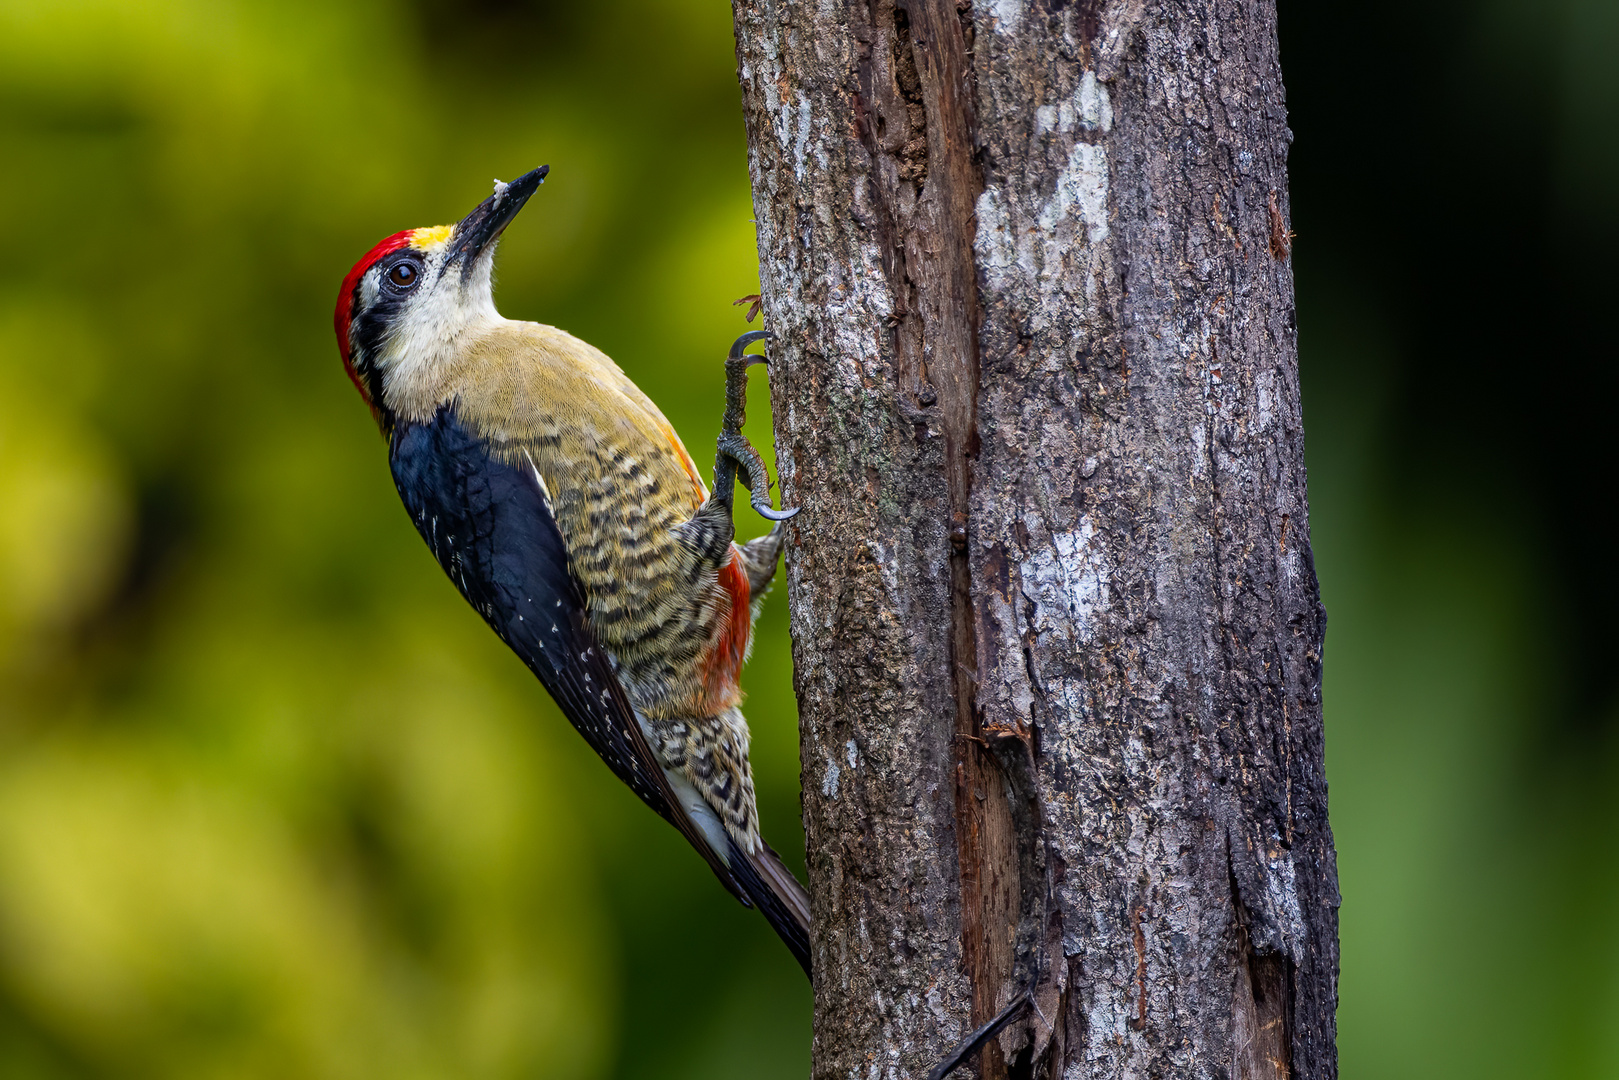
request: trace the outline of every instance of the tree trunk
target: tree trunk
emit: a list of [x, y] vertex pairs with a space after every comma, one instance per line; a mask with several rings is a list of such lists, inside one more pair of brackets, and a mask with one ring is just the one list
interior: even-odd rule
[[953, 0], [734, 0], [759, 242], [782, 497], [805, 508], [792, 526], [786, 569], [801, 720], [815, 965], [815, 1077], [921, 1077], [972, 1030], [1032, 988], [1033, 1004], [970, 1062], [981, 1077], [1334, 1077], [1337, 871], [1327, 816], [1319, 687], [1324, 623], [1309, 544], [1285, 179], [1287, 131], [1271, 0], [998, 0], [975, 7]]

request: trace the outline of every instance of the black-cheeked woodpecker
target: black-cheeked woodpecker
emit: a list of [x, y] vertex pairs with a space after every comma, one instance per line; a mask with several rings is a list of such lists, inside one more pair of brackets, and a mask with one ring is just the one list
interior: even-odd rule
[[[808, 899], [802, 887], [760, 835], [739, 679], [759, 600], [774, 574], [787, 512], [771, 511], [764, 465], [740, 433], [747, 365], [743, 347], [763, 334], [744, 335], [726, 360], [728, 409], [711, 494], [672, 427], [656, 407], [604, 353], [554, 327], [502, 318], [492, 300], [491, 271], [497, 239], [547, 175], [544, 166], [503, 185], [456, 225], [398, 232], [373, 248], [349, 271], [337, 300], [335, 327], [344, 364], [387, 439], [392, 476], [410, 517], [457, 589], [544, 684], [572, 724], [625, 785], [683, 834], [734, 896], [759, 908], [809, 973]], [[733, 543], [732, 493], [739, 466], [756, 508], [779, 522], [771, 533], [746, 544]]]

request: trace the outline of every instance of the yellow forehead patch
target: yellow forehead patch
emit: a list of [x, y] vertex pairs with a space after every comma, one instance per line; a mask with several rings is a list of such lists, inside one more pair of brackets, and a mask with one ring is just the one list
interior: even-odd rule
[[410, 241], [411, 245], [419, 249], [426, 250], [436, 247], [448, 241], [454, 231], [454, 225], [442, 225], [433, 227], [420, 228], [412, 231]]

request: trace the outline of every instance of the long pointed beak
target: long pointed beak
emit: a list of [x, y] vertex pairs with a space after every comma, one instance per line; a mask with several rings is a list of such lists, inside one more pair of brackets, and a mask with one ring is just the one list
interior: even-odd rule
[[494, 193], [480, 204], [455, 227], [455, 244], [450, 258], [461, 258], [463, 276], [468, 276], [480, 253], [498, 237], [544, 180], [550, 166], [541, 166], [505, 185], [497, 180]]

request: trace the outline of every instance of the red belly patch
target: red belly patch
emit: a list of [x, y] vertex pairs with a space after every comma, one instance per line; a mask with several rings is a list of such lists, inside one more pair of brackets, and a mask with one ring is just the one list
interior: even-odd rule
[[729, 560], [718, 570], [718, 583], [722, 595], [729, 603], [729, 610], [715, 613], [721, 618], [718, 633], [702, 663], [707, 715], [713, 715], [737, 703], [740, 670], [747, 648], [751, 631], [750, 602], [750, 587], [741, 563], [740, 555], [733, 544]]

